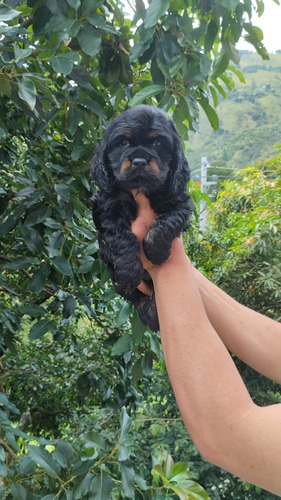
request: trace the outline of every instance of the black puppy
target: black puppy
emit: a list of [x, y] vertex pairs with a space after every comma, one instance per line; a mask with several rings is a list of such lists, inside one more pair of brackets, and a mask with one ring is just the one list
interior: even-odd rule
[[159, 265], [169, 258], [173, 239], [188, 227], [192, 206], [189, 196], [186, 192], [186, 185], [189, 178], [189, 168], [183, 152], [180, 139], [174, 123], [163, 111], [156, 107], [142, 105], [127, 110], [109, 123], [93, 161], [92, 176], [100, 190], [92, 197], [94, 222], [97, 228], [101, 257], [107, 266], [112, 281], [118, 293], [135, 305], [142, 321], [154, 331], [159, 329], [157, 312], [154, 297], [150, 298], [139, 291], [137, 287], [142, 279], [149, 280], [149, 275], [144, 271], [140, 258], [140, 247], [137, 238], [131, 231], [131, 223], [137, 216], [137, 205], [130, 190], [136, 189], [141, 191], [149, 198], [151, 206], [157, 215], [143, 241], [144, 253], [153, 264]]

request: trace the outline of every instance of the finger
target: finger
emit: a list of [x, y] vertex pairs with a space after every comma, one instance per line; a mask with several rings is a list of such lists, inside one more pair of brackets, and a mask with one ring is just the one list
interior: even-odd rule
[[138, 290], [142, 292], [145, 295], [149, 296], [151, 298], [153, 295], [153, 290], [152, 286], [147, 283], [148, 282], [142, 281], [141, 282], [138, 286]]

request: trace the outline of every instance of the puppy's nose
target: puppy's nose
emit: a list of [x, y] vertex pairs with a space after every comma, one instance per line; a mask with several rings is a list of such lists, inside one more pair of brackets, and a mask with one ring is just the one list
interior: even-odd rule
[[134, 158], [132, 162], [132, 166], [136, 168], [144, 168], [147, 164], [147, 160], [144, 158]]

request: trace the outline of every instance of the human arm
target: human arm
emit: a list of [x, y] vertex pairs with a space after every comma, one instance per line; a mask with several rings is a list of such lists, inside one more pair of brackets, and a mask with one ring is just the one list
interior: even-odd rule
[[[210, 281], [201, 273], [193, 267], [194, 275], [197, 287], [209, 320], [226, 347], [240, 359], [260, 373], [281, 384], [281, 324], [240, 304]], [[133, 222], [132, 229], [140, 241], [146, 233], [151, 222], [157, 215], [151, 210], [148, 199], [140, 193], [136, 198], [139, 205], [138, 218]], [[153, 266], [142, 253], [142, 259], [145, 266], [148, 270]], [[145, 293], [152, 294], [151, 290], [147, 289], [147, 285], [143, 283], [139, 288]]]
[[261, 408], [253, 403], [239, 374], [226, 348], [209, 321], [197, 285], [192, 266], [185, 255], [182, 241], [178, 239], [174, 241], [171, 258], [161, 266], [151, 268], [150, 273], [153, 280], [160, 325], [161, 338], [167, 370], [183, 420], [201, 454], [209, 461], [227, 470], [241, 478], [281, 496], [281, 405], [277, 405]]
[[[215, 310], [223, 319], [225, 309], [229, 315], [228, 308], [233, 307], [232, 320], [236, 323], [236, 302], [228, 299], [197, 274], [185, 254], [181, 239], [176, 239], [173, 244], [171, 258], [161, 266], [153, 266], [144, 260], [144, 264], [149, 271], [153, 281], [160, 324], [162, 345], [168, 373], [183, 420], [200, 452], [209, 461], [252, 483], [269, 490], [277, 495], [281, 495], [281, 406], [277, 405], [261, 408], [253, 403], [239, 374], [223, 342], [227, 344], [231, 343], [231, 329], [224, 335], [224, 326], [229, 330], [231, 323], [216, 319]], [[260, 341], [251, 344], [250, 337], [255, 334], [255, 327], [251, 330], [251, 317], [246, 314], [247, 318], [243, 317], [244, 309], [241, 305], [234, 335], [239, 338], [238, 347], [241, 354], [246, 353], [246, 357], [253, 355], [248, 350], [253, 348], [258, 359], [262, 357], [263, 343], [267, 344], [265, 335], [259, 335]], [[141, 240], [141, 233], [146, 227], [139, 228], [138, 220], [133, 228]], [[217, 324], [222, 341], [211, 324], [210, 319]], [[266, 366], [271, 364], [271, 357], [267, 354]], [[145, 209], [146, 223], [150, 220]]]
[[212, 325], [227, 348], [234, 354], [257, 371], [277, 382], [281, 384], [281, 323], [248, 308], [242, 305], [212, 283], [197, 270], [194, 268], [195, 278], [205, 310]]

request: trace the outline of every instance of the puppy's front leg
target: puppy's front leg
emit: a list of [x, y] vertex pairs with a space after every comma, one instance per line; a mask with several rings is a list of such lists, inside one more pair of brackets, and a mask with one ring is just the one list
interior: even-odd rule
[[189, 224], [189, 217], [191, 212], [190, 207], [187, 203], [185, 207], [181, 206], [180, 209], [175, 208], [159, 215], [152, 223], [148, 232], [143, 241], [143, 248], [146, 256], [153, 264], [160, 265], [168, 259], [170, 255], [172, 243], [175, 238], [180, 236], [181, 232], [188, 228]]
[[129, 298], [132, 291], [140, 284], [143, 274], [143, 268], [140, 257], [140, 248], [138, 240], [132, 232], [131, 233], [130, 224], [129, 227], [124, 228], [119, 237], [115, 240], [114, 245], [111, 249], [113, 260], [113, 267], [112, 278], [114, 286], [119, 293], [126, 298]]
[[143, 267], [140, 258], [140, 248], [139, 243], [136, 237], [131, 231], [131, 222], [136, 217], [137, 207], [133, 197], [122, 194], [110, 198], [104, 193], [98, 193], [93, 200], [93, 214], [94, 220], [99, 232], [99, 242], [101, 257], [107, 266], [114, 285], [117, 291], [126, 298], [131, 294], [134, 289], [138, 286], [142, 278], [143, 272]]

